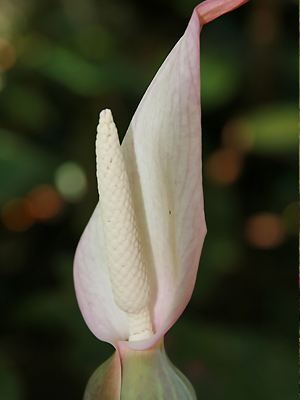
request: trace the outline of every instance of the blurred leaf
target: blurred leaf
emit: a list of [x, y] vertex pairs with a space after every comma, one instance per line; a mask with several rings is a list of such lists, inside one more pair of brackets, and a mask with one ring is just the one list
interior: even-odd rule
[[81, 374], [85, 374], [87, 380], [95, 368], [111, 354], [112, 350], [111, 345], [101, 342], [95, 338], [84, 323], [77, 304], [73, 287], [70, 277], [71, 270], [69, 268], [68, 280], [62, 288], [55, 291], [45, 291], [33, 294], [23, 301], [15, 315], [15, 321], [18, 326], [29, 329], [43, 329], [49, 335], [59, 332], [61, 336], [67, 335], [69, 346], [66, 352], [69, 358], [68, 362], [72, 369], [77, 371]]
[[[296, 391], [297, 373], [296, 367], [297, 361], [297, 352], [293, 349], [278, 339], [245, 329], [231, 330], [221, 325], [212, 325], [205, 323], [198, 323], [182, 318], [175, 326], [170, 346], [170, 350], [174, 355], [175, 364], [180, 365], [180, 360], [191, 360], [186, 364], [185, 373], [189, 373], [189, 377], [196, 388], [199, 398], [207, 398], [211, 400], [222, 400], [232, 398], [247, 400], [264, 400], [268, 399], [277, 400], [294, 400]], [[201, 363], [196, 371], [193, 365], [193, 359], [200, 359]]]
[[10, 132], [0, 129], [0, 179], [1, 183], [0, 202], [5, 201], [14, 197], [23, 195], [35, 185], [51, 179], [55, 164], [54, 158], [48, 153], [46, 153], [41, 149], [23, 141], [20, 137]]
[[81, 51], [83, 55], [85, 55], [90, 59], [95, 60], [104, 61], [111, 57], [115, 58], [116, 46], [117, 41], [114, 36], [112, 31], [108, 31], [103, 27], [99, 25], [93, 25], [91, 26], [87, 26], [84, 30], [80, 30], [77, 34], [77, 41]]
[[295, 104], [281, 103], [266, 106], [254, 111], [245, 117], [245, 124], [244, 128], [247, 133], [253, 139], [253, 150], [256, 152], [265, 154], [282, 153], [280, 154], [292, 153], [296, 156], [297, 152], [298, 134], [298, 112]]
[[0, 371], [0, 398], [4, 400], [18, 400], [23, 399], [22, 392], [22, 386], [19, 378], [15, 370], [11, 366], [7, 360], [5, 360], [5, 355], [1, 354]]
[[227, 58], [220, 52], [219, 56], [207, 53], [201, 54], [201, 95], [203, 106], [209, 108], [216, 108], [229, 101], [237, 92], [240, 81], [240, 72], [233, 58]]
[[85, 59], [78, 53], [53, 43], [45, 38], [36, 36], [26, 38], [23, 43], [23, 48], [22, 61], [27, 68], [33, 69], [43, 74], [44, 76], [61, 84], [76, 94], [84, 96], [96, 95], [111, 90], [118, 89], [138, 91], [137, 82], [143, 82], [140, 70], [126, 61], [122, 59], [109, 58], [99, 64], [93, 63]]
[[55, 117], [56, 113], [54, 109], [46, 97], [42, 95], [42, 93], [32, 87], [25, 85], [11, 83], [8, 90], [4, 90], [1, 94], [1, 107], [8, 117], [25, 127], [35, 131], [42, 133], [42, 129], [46, 128], [49, 121]]

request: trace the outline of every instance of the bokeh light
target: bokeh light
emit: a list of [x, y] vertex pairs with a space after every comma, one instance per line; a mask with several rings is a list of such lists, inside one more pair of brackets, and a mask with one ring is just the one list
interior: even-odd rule
[[232, 146], [241, 150], [249, 150], [261, 154], [284, 154], [296, 149], [298, 140], [297, 131], [297, 110], [292, 103], [283, 102], [260, 107], [250, 111], [244, 115], [237, 117], [225, 124], [223, 131], [223, 141], [225, 145]]
[[248, 243], [254, 246], [262, 249], [266, 249], [273, 248], [277, 246], [283, 242], [285, 236], [285, 232], [283, 223], [281, 217], [275, 214], [269, 213], [262, 213], [251, 216], [246, 222], [245, 232]]
[[229, 185], [235, 182], [239, 177], [241, 173], [242, 169], [242, 165], [243, 161], [240, 153], [233, 149], [226, 148], [222, 148], [214, 152], [207, 160], [205, 166], [205, 170], [206, 174], [211, 181], [216, 184], [221, 185]]
[[15, 49], [11, 43], [7, 40], [3, 38], [0, 38], [0, 71], [5, 71], [9, 69], [15, 64], [16, 60], [16, 53]]
[[47, 220], [56, 217], [61, 211], [63, 207], [63, 202], [60, 195], [58, 193], [52, 186], [44, 184], [37, 187], [30, 192], [27, 198], [27, 203], [29, 212], [32, 217], [38, 220]]
[[12, 231], [21, 232], [25, 231], [30, 228], [34, 221], [33, 217], [30, 213], [28, 209], [28, 205], [26, 199], [13, 199], [6, 203], [2, 208], [1, 213], [2, 221], [6, 228]]
[[87, 187], [87, 183], [86, 176], [82, 168], [77, 164], [73, 162], [66, 162], [57, 169], [55, 173], [55, 182], [57, 189], [64, 199], [70, 202], [77, 202], [82, 198], [86, 191]]
[[251, 39], [259, 46], [266, 46], [271, 44], [274, 40], [279, 32], [280, 27], [278, 19], [276, 17], [276, 11], [271, 12], [269, 7], [268, 2], [259, 2], [256, 11], [255, 15], [253, 15], [251, 27], [252, 31]]
[[251, 131], [248, 126], [247, 121], [243, 118], [235, 118], [228, 121], [224, 126], [222, 133], [222, 138], [224, 146], [236, 149], [238, 151], [245, 152], [252, 149], [254, 140], [253, 135]]

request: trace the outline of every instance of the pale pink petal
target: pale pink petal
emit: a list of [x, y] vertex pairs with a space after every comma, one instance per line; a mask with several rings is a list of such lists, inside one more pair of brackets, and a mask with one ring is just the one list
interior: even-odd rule
[[[132, 347], [139, 349], [149, 348], [160, 339], [181, 314], [190, 299], [194, 285], [202, 246], [206, 232], [203, 204], [201, 161], [201, 136], [199, 38], [201, 28], [199, 18], [204, 23], [243, 3], [242, 0], [231, 1], [208, 0], [199, 5], [194, 11], [186, 31], [168, 56], [150, 85], [133, 118], [122, 146], [123, 153], [128, 171], [151, 284], [152, 299], [151, 308], [155, 335], [149, 340], [128, 344]], [[128, 325], [127, 316], [115, 305], [108, 273], [102, 224], [100, 212], [97, 207], [81, 239], [75, 256], [74, 275], [76, 292], [81, 311], [88, 326], [99, 339], [110, 342], [116, 346], [116, 342], [128, 338]], [[215, 12], [209, 7], [212, 3], [218, 8]]]
[[202, 185], [200, 84], [200, 49], [199, 40], [201, 25], [243, 4], [246, 0], [206, 0], [196, 7], [186, 30], [159, 70], [144, 96], [132, 120], [122, 146], [138, 212], [144, 247], [147, 254], [149, 272], [152, 279], [152, 315], [155, 334], [153, 338], [140, 342], [127, 344], [133, 348], [140, 349], [150, 348], [170, 328], [184, 310], [191, 296], [194, 286], [202, 247], [206, 232]]
[[102, 340], [114, 344], [121, 339], [126, 340], [128, 337], [128, 323], [126, 314], [117, 307], [113, 297], [107, 265], [104, 235], [100, 209], [98, 205], [95, 210], [81, 238], [76, 251], [74, 262], [74, 279], [76, 294], [80, 309], [88, 326], [95, 336]]
[[134, 116], [122, 145], [124, 155], [139, 216], [140, 230], [143, 234], [143, 244], [147, 254], [148, 265], [152, 278], [152, 303], [154, 328], [156, 337], [132, 347], [147, 347], [164, 334], [180, 315], [188, 303], [193, 290], [202, 246], [206, 231], [203, 201], [201, 167], [201, 134], [199, 42], [200, 26], [196, 11], [194, 11], [186, 31], [162, 65], [143, 98]]
[[[152, 285], [152, 315], [156, 335], [145, 344], [148, 347], [164, 333], [180, 315], [190, 298], [193, 289], [201, 249], [206, 230], [204, 220], [201, 169], [201, 144], [199, 66], [199, 20], [195, 11], [186, 31], [167, 58], [149, 87], [134, 116], [122, 147], [133, 193], [141, 235]], [[115, 305], [108, 273], [102, 224], [100, 211], [97, 207], [88, 224], [77, 248], [74, 264], [74, 276], [76, 293], [81, 311], [89, 328], [99, 339], [113, 343], [128, 338], [128, 325], [126, 315]]]

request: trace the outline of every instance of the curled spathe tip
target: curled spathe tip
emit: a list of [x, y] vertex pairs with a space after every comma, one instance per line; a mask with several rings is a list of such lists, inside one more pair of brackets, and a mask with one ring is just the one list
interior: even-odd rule
[[201, 25], [207, 24], [208, 23], [224, 14], [233, 10], [239, 7], [250, 0], [205, 0], [197, 6], [195, 9], [199, 18]]

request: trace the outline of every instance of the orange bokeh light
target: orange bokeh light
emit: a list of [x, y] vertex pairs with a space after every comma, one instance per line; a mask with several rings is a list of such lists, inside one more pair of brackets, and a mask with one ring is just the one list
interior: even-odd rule
[[10, 42], [2, 38], [0, 38], [0, 71], [5, 71], [9, 69], [15, 64], [16, 60], [16, 53], [15, 49]]
[[253, 135], [248, 125], [249, 125], [246, 119], [240, 118], [235, 118], [227, 122], [223, 128], [222, 134], [222, 138], [224, 146], [235, 149], [241, 152], [245, 152], [250, 150], [253, 147], [254, 141]]
[[63, 207], [63, 201], [58, 193], [52, 186], [48, 185], [40, 185], [29, 193], [27, 200], [29, 214], [35, 219], [41, 220], [45, 220], [50, 219], [54, 217], [59, 214]]
[[272, 248], [277, 246], [283, 242], [285, 235], [285, 231], [283, 225], [282, 219], [275, 214], [267, 213], [262, 213], [250, 217], [246, 223], [245, 231], [246, 237], [249, 243], [257, 247], [265, 249]]
[[27, 201], [24, 199], [13, 199], [6, 203], [3, 207], [1, 211], [2, 220], [7, 229], [12, 231], [19, 232], [26, 231], [33, 224], [34, 220], [28, 211], [27, 205]]
[[206, 162], [205, 168], [207, 176], [215, 183], [222, 185], [228, 185], [233, 183], [239, 178], [242, 168], [242, 158], [240, 153], [233, 149], [224, 148], [216, 151], [210, 156]]

